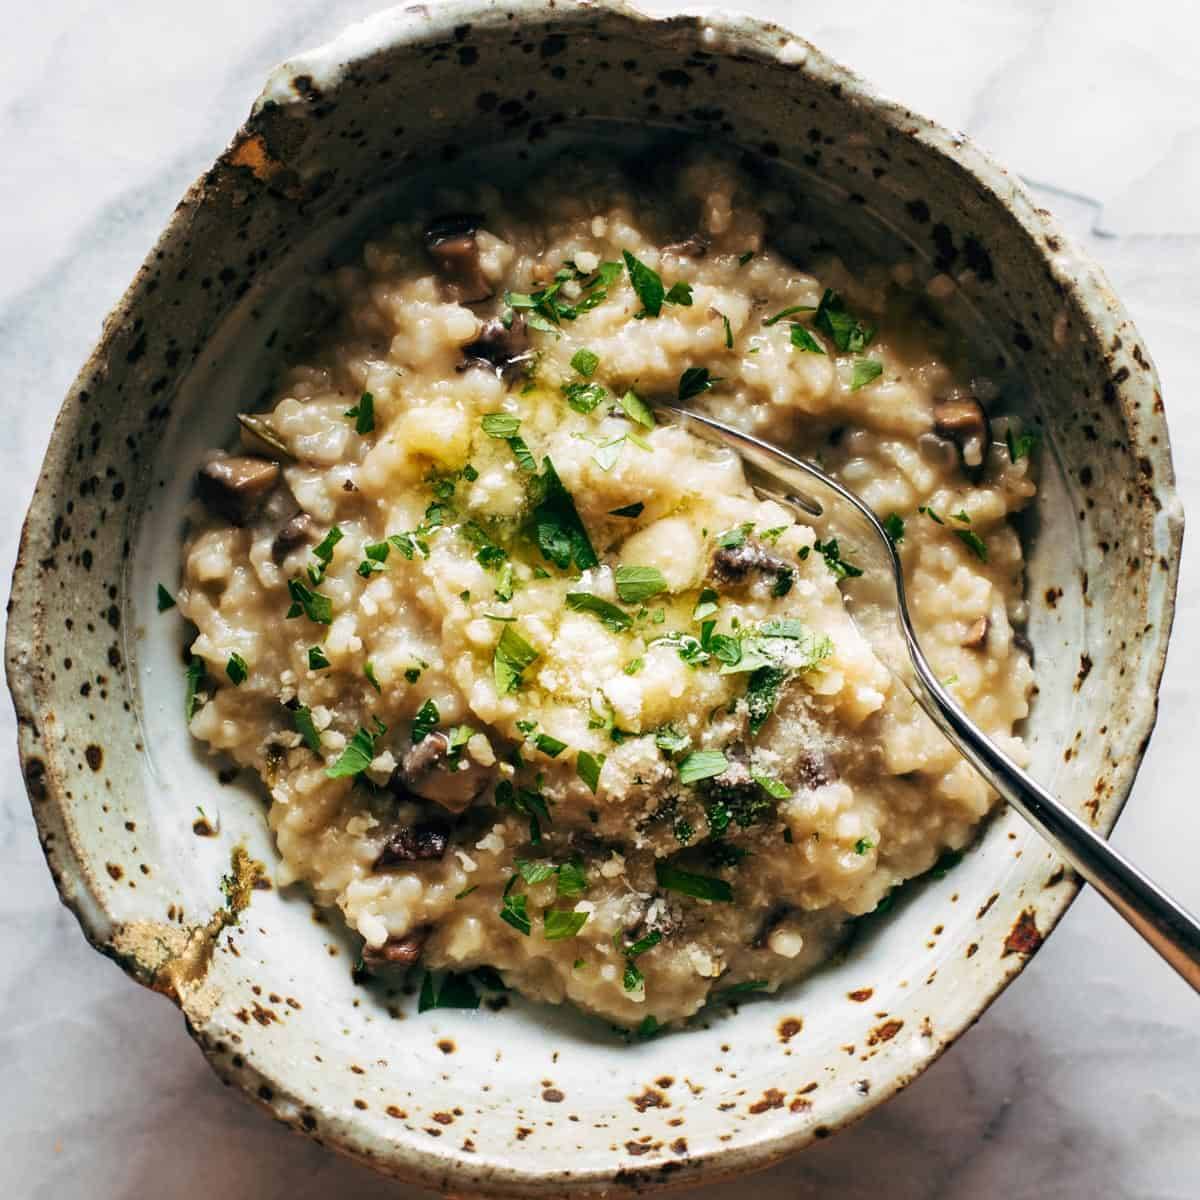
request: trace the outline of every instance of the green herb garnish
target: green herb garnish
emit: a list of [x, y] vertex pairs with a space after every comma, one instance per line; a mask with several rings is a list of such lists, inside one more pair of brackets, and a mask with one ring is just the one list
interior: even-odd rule
[[654, 317], [659, 315], [666, 295], [661, 276], [624, 249], [622, 255], [632, 286], [643, 306], [643, 314]]
[[762, 324], [768, 327], [798, 313], [805, 313], [815, 311], [814, 306], [808, 305], [796, 305], [787, 307], [771, 316], [763, 319]]
[[574, 611], [589, 613], [602, 622], [606, 627], [615, 632], [623, 632], [632, 626], [632, 618], [617, 606], [591, 593], [575, 592], [566, 594], [565, 599], [568, 608]]
[[551, 909], [543, 913], [544, 936], [546, 940], [562, 940], [576, 936], [587, 921], [589, 914], [585, 911]]
[[186, 669], [186, 682], [185, 715], [188, 722], [192, 719], [199, 707], [199, 699], [198, 692], [205, 676], [205, 667], [204, 660], [193, 654], [189, 659]]
[[1006, 442], [1011, 463], [1015, 463], [1024, 457], [1030, 457], [1040, 442], [1040, 434], [1034, 430], [1024, 431], [1018, 435], [1014, 435], [1011, 426], [1006, 432]]
[[306, 706], [300, 705], [294, 709], [290, 710], [293, 726], [301, 735], [303, 742], [313, 753], [321, 754], [321, 745], [319, 735], [315, 727], [310, 709]]
[[953, 530], [954, 534], [964, 543], [981, 562], [988, 563], [988, 552], [987, 547], [983, 540], [973, 530]]
[[561, 569], [566, 570], [573, 563], [581, 572], [597, 565], [599, 561], [571, 497], [563, 485], [550, 459], [546, 456], [543, 460], [542, 476], [536, 477], [534, 490], [536, 501], [532, 515], [534, 537], [543, 556]]
[[639, 501], [610, 511], [608, 515], [626, 518], [635, 519], [641, 515], [645, 507], [644, 503]]
[[512, 625], [506, 625], [496, 646], [493, 658], [493, 675], [498, 695], [503, 696], [515, 690], [521, 684], [523, 672], [538, 658], [538, 651], [523, 638]]
[[821, 344], [806, 327], [798, 324], [791, 324], [790, 341], [793, 347], [804, 352], [825, 355], [825, 351]]
[[757, 772], [752, 769], [750, 773], [753, 780], [774, 799], [786, 799], [791, 797], [791, 789], [781, 781], [763, 773]]
[[587, 786], [592, 793], [596, 794], [602, 769], [606, 760], [606, 755], [583, 750], [578, 753], [576, 767], [578, 776]]
[[615, 571], [615, 583], [617, 594], [623, 602], [632, 604], [641, 602], [667, 590], [667, 583], [661, 571], [655, 567], [632, 565], [619, 565]]
[[656, 425], [656, 421], [652, 411], [646, 402], [631, 388], [620, 398], [620, 406], [629, 419], [649, 429], [653, 429]]
[[248, 665], [240, 654], [235, 652], [230, 655], [226, 667], [226, 674], [235, 686], [240, 686], [248, 676]]
[[551, 758], [555, 758], [567, 748], [566, 743], [545, 733], [538, 733], [535, 738], [535, 744], [537, 749]]
[[683, 402], [696, 396], [710, 389], [716, 383], [722, 380], [718, 377], [712, 377], [707, 367], [690, 367], [683, 372], [679, 381], [677, 395], [678, 401]]
[[366, 728], [360, 727], [334, 764], [326, 769], [326, 775], [332, 779], [355, 776], [366, 770], [375, 756], [375, 748], [378, 737], [385, 733], [388, 727], [376, 718], [373, 718], [376, 729], [375, 733], [371, 733]]
[[856, 391], [869, 384], [882, 375], [883, 371], [883, 365], [878, 359], [863, 358], [855, 361], [852, 370], [851, 391]]
[[431, 699], [426, 699], [415, 715], [412, 723], [411, 738], [414, 745], [419, 743], [435, 730], [440, 721], [440, 714], [436, 703]]
[[700, 899], [721, 902], [731, 902], [733, 898], [732, 888], [726, 881], [693, 873], [664, 862], [658, 861], [655, 867], [657, 881], [665, 890]]
[[473, 1010], [478, 1008], [480, 1000], [467, 975], [450, 973], [445, 975], [439, 990], [432, 974], [426, 970], [424, 975], [418, 1001], [418, 1012], [421, 1013], [435, 1009], [444, 1008]]
[[719, 750], [697, 750], [691, 752], [677, 764], [681, 784], [688, 785], [723, 774], [730, 766], [723, 752]]
[[176, 601], [160, 582], [157, 586], [157, 610], [160, 614], [176, 606]]
[[843, 298], [831, 289], [826, 289], [816, 311], [813, 322], [815, 328], [828, 334], [833, 340], [838, 350], [844, 353], [861, 353], [874, 337], [875, 331], [873, 327], [855, 317], [846, 310]]
[[823, 543], [819, 540], [814, 542], [814, 549], [823, 556], [827, 566], [837, 579], [862, 576], [863, 570], [842, 558], [837, 539], [831, 538]]
[[570, 361], [571, 367], [579, 374], [589, 379], [595, 372], [599, 364], [599, 356], [589, 349], [581, 348], [575, 352]]
[[299, 580], [289, 580], [288, 589], [292, 604], [286, 614], [288, 620], [304, 615], [315, 623], [329, 625], [332, 621], [332, 601], [327, 597], [311, 590]]
[[373, 393], [364, 392], [361, 397], [359, 403], [344, 413], [345, 417], [355, 419], [357, 434], [364, 435], [373, 432], [375, 428], [374, 403]]
[[491, 413], [483, 416], [480, 423], [484, 433], [493, 438], [500, 440], [506, 440], [516, 435], [520, 429], [521, 421], [519, 417], [505, 413]]
[[886, 534], [893, 545], [898, 545], [904, 538], [905, 523], [899, 515], [892, 513], [882, 523]]
[[531, 924], [527, 909], [527, 900], [525, 895], [511, 893], [503, 897], [500, 918], [524, 936], [529, 936], [531, 932]]

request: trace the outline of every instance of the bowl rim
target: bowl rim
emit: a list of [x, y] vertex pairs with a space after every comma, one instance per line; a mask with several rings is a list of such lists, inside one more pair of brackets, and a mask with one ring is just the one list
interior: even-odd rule
[[[146, 287], [159, 249], [173, 243], [206, 199], [207, 174], [187, 190], [132, 282], [106, 318], [99, 341], [78, 374], [57, 416], [21, 536], [12, 582], [6, 641], [7, 680], [17, 714], [21, 764], [40, 840], [62, 902], [74, 912], [88, 941], [138, 982], [163, 992], [186, 1012], [182, 997], [163, 985], [141, 960], [116, 945], [117, 920], [106, 911], [93, 864], [83, 855], [64, 807], [64, 782], [26, 734], [41, 728], [50, 711], [45, 679], [27, 666], [43, 626], [33, 542], [53, 507], [57, 481], [66, 468], [80, 420], [77, 396], [106, 365], [114, 338], [149, 295]], [[878, 93], [870, 84], [795, 33], [777, 24], [741, 13], [687, 8], [659, 17], [619, 0], [582, 0], [565, 6], [553, 0], [510, 0], [503, 7], [520, 24], [552, 23], [564, 30], [607, 15], [634, 23], [656, 40], [677, 38], [720, 56], [743, 54], [765, 65], [786, 65], [838, 86], [847, 103], [871, 108], [886, 125], [956, 164], [1016, 220], [1094, 328], [1133, 332], [1133, 325], [1099, 267], [1067, 237], [1021, 182], [968, 139]], [[451, 1160], [357, 1135], [352, 1125], [322, 1129], [321, 1144], [387, 1174], [426, 1186], [487, 1186], [490, 1195], [577, 1194], [690, 1186], [768, 1167], [811, 1143], [818, 1135], [812, 1125], [697, 1155], [691, 1171], [668, 1175], [614, 1167], [580, 1175], [558, 1165], [545, 1169], [469, 1164], [460, 1153]], [[1174, 615], [1183, 524], [1158, 376], [1150, 362], [1148, 369], [1112, 383], [1133, 453], [1153, 468], [1147, 497], [1157, 506], [1166, 563], [1146, 601], [1156, 620], [1141, 644], [1144, 679], [1152, 700], [1130, 723], [1126, 736], [1137, 747], [1114, 771], [1114, 801], [1099, 826], [1108, 833], [1124, 808], [1157, 718], [1160, 688]], [[440, 5], [385, 8], [313, 50], [294, 55], [270, 72], [252, 111], [287, 91], [298, 74], [320, 72], [332, 82], [365, 57], [398, 48], [448, 40], [463, 23], [483, 22], [497, 11], [491, 0], [444, 0]], [[821, 1136], [846, 1128], [912, 1082], [964, 1033], [1025, 966], [1026, 955], [997, 962], [968, 1011], [948, 1024], [926, 1056], [882, 1082], [823, 1126]], [[249, 1098], [292, 1127], [296, 1108], [284, 1085], [249, 1062], [236, 1079]], [[1039, 899], [1036, 912], [1044, 937], [1053, 930], [1080, 889], [1072, 872], [1062, 887]], [[188, 1020], [187, 1029], [217, 1071], [216, 1052], [202, 1029]], [[1071, 267], [1057, 266], [1046, 245], [1071, 247]], [[245, 130], [233, 135], [230, 150], [240, 142]]]

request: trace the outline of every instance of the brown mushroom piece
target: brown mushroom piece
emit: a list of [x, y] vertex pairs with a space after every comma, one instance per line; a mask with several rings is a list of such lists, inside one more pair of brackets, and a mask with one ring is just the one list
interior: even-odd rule
[[281, 478], [281, 469], [278, 463], [254, 456], [232, 456], [213, 460], [200, 470], [197, 484], [199, 496], [209, 510], [239, 526], [246, 524], [258, 511]]
[[412, 862], [443, 859], [451, 830], [448, 823], [434, 819], [402, 827], [391, 835], [373, 864], [373, 871], [384, 872], [395, 869], [402, 869]]
[[421, 926], [404, 935], [390, 938], [380, 947], [363, 946], [362, 961], [366, 967], [411, 966], [419, 959], [431, 931], [430, 926]]
[[769, 553], [756, 543], [746, 542], [739, 546], [725, 546], [716, 548], [710, 564], [709, 576], [719, 587], [728, 588], [741, 586], [746, 583], [755, 575], [766, 575], [775, 577], [776, 594], [783, 595], [790, 589], [795, 573], [794, 568], [782, 559]]
[[971, 624], [964, 640], [960, 643], [964, 648], [975, 649], [981, 649], [986, 643], [990, 623], [988, 617], [984, 616], [979, 618]]
[[477, 237], [477, 231], [482, 218], [472, 214], [449, 214], [431, 221], [425, 232], [425, 245], [443, 280], [448, 286], [453, 298], [463, 304], [477, 303], [492, 296], [492, 286], [483, 274]]
[[314, 523], [307, 513], [302, 512], [291, 518], [280, 530], [271, 544], [271, 558], [276, 565], [281, 565], [292, 552], [304, 545], [317, 540], [317, 531]]
[[494, 770], [477, 763], [464, 753], [450, 757], [448, 737], [440, 732], [434, 732], [415, 744], [404, 756], [392, 779], [392, 789], [436, 803], [452, 813], [462, 812], [487, 788]]
[[468, 362], [485, 363], [490, 365], [502, 375], [513, 373], [515, 368], [530, 354], [530, 341], [524, 315], [515, 311], [508, 326], [499, 318], [493, 318], [484, 323], [476, 339], [463, 347], [463, 355]]
[[694, 234], [680, 241], [663, 246], [661, 253], [696, 259], [705, 257], [708, 250], [708, 242], [698, 234]]
[[972, 397], [940, 401], [934, 405], [934, 429], [938, 435], [953, 442], [957, 448], [962, 465], [971, 477], [978, 478], [984, 471], [989, 447], [990, 433], [986, 414], [980, 402]]

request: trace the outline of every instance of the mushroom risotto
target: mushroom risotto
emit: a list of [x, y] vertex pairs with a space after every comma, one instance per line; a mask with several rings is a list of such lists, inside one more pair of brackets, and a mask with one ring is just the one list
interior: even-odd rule
[[[795, 220], [792, 199], [717, 155], [679, 161], [662, 187], [637, 186], [615, 167], [576, 162], [569, 189], [448, 191], [327, 279], [341, 317], [280, 384], [268, 410], [242, 419], [242, 448], [204, 465], [185, 549], [178, 608], [195, 626], [187, 701], [192, 734], [262, 776], [281, 861], [276, 882], [301, 881], [363, 937], [366, 970], [415, 964], [450, 972], [443, 1003], [475, 999], [460, 973], [477, 969], [536, 1000], [573, 1003], [620, 1025], [648, 1029], [689, 1016], [717, 992], [773, 991], [829, 956], [848, 923], [969, 839], [995, 797], [893, 680], [846, 615], [838, 580], [856, 573], [854, 546], [824, 540], [791, 510], [750, 490], [737, 458], [655, 418], [654, 400], [681, 401], [818, 459], [884, 517], [904, 562], [914, 617], [933, 667], [980, 727], [1020, 763], [1027, 757], [1013, 727], [1025, 716], [1034, 674], [1015, 625], [1023, 619], [1021, 546], [1006, 517], [1031, 499], [1030, 435], [985, 411], [995, 388], [971, 375], [935, 307], [957, 285], [922, 263], [849, 270], [817, 238], [801, 264], [782, 255], [772, 234]], [[437, 1003], [437, 976], [427, 976], [423, 1000]]]

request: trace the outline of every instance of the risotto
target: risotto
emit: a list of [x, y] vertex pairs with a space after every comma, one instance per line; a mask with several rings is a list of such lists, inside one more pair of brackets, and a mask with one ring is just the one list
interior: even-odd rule
[[340, 315], [282, 380], [268, 409], [242, 419], [242, 446], [205, 464], [184, 549], [178, 608], [194, 624], [188, 705], [191, 734], [262, 777], [280, 858], [277, 883], [301, 882], [363, 937], [365, 970], [423, 965], [426, 1002], [472, 1003], [469, 971], [544, 1002], [569, 1002], [619, 1025], [648, 1029], [692, 1015], [715, 993], [775, 990], [827, 958], [850, 922], [969, 839], [995, 798], [895, 682], [847, 616], [838, 581], [857, 572], [853, 547], [822, 538], [790, 508], [753, 492], [736, 458], [655, 417], [655, 400], [683, 402], [817, 458], [884, 516], [904, 562], [916, 624], [934, 668], [981, 728], [1018, 761], [1033, 672], [1022, 642], [1022, 550], [1007, 517], [1033, 496], [1027, 436], [987, 410], [995, 388], [970, 375], [935, 309], [956, 283], [918, 263], [851, 270], [819, 245], [801, 265], [780, 253], [774, 233], [795, 220], [791, 201], [717, 154], [673, 163], [669, 180], [636, 184], [616, 166], [575, 161], [569, 190], [449, 190], [325, 281]]

